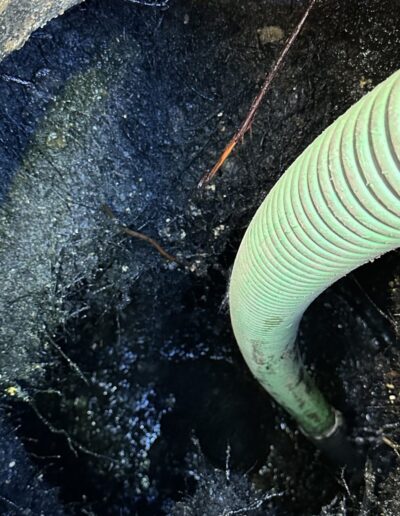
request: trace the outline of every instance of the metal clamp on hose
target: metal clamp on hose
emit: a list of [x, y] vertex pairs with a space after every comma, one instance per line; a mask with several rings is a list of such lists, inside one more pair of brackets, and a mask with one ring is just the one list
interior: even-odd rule
[[303, 434], [314, 443], [317, 448], [321, 450], [328, 459], [336, 466], [345, 466], [351, 470], [360, 470], [363, 466], [364, 460], [362, 454], [349, 439], [347, 426], [341, 412], [334, 408], [335, 418], [333, 426], [323, 434], [319, 435], [309, 435], [300, 427]]

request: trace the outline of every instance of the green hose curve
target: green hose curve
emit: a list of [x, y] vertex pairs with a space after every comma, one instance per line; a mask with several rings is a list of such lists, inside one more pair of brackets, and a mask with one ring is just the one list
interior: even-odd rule
[[335, 425], [335, 410], [329, 405], [304, 368], [295, 341], [298, 326], [304, 311], [321, 292], [341, 277], [362, 264], [400, 246], [400, 72], [399, 70], [353, 106], [318, 137], [290, 167], [273, 188], [256, 213], [244, 236], [234, 264], [229, 291], [231, 319], [235, 336], [244, 357], [253, 374], [263, 386], [298, 422], [307, 435], [316, 438], [327, 436]]

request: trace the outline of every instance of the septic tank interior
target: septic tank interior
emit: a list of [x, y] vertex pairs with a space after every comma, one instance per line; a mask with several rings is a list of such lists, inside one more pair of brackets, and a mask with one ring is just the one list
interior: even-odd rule
[[[307, 364], [327, 398], [345, 413], [355, 445], [364, 453], [365, 467], [355, 475], [333, 465], [304, 437], [290, 417], [274, 403], [251, 376], [237, 348], [230, 326], [226, 294], [231, 268], [240, 240], [256, 208], [287, 167], [318, 134], [358, 99], [397, 69], [400, 61], [399, 30], [400, 3], [389, 0], [326, 0], [317, 2], [258, 113], [251, 131], [212, 184], [200, 190], [196, 185], [239, 126], [258, 88], [307, 6], [301, 1], [253, 0], [171, 1], [159, 8], [126, 1], [87, 0], [32, 34], [26, 45], [0, 62], [0, 323], [0, 513], [37, 515], [296, 515], [399, 514], [400, 406], [400, 361], [396, 333], [400, 303], [400, 266], [396, 250], [359, 269], [324, 292], [307, 312], [300, 329], [299, 344]], [[120, 230], [122, 225], [154, 238], [178, 263], [166, 260], [153, 246]]]

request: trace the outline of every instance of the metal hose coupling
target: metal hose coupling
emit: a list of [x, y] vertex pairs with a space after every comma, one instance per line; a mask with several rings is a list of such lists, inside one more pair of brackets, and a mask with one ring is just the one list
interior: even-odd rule
[[324, 434], [316, 435], [309, 435], [300, 427], [301, 432], [310, 440], [314, 443], [317, 448], [321, 450], [334, 466], [345, 466], [349, 471], [353, 473], [362, 469], [364, 464], [363, 451], [354, 444], [350, 439], [346, 422], [341, 412], [333, 408], [334, 416], [334, 424]]

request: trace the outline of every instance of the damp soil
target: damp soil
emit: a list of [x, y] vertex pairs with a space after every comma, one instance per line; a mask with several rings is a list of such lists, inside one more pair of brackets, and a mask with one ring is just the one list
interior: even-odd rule
[[[172, 1], [160, 9], [126, 1], [89, 0], [34, 33], [26, 45], [0, 63], [0, 284], [0, 371], [1, 393], [0, 434], [0, 514], [182, 515], [261, 514], [397, 514], [400, 372], [396, 332], [400, 301], [400, 270], [396, 251], [366, 266], [329, 288], [307, 311], [299, 335], [299, 346], [324, 393], [346, 416], [354, 443], [366, 459], [366, 467], [355, 476], [339, 469], [322, 457], [249, 375], [231, 333], [226, 295], [230, 271], [240, 239], [259, 203], [287, 167], [330, 122], [398, 67], [400, 3], [391, 1], [318, 1], [260, 110], [250, 133], [214, 183], [200, 191], [196, 186], [242, 120], [258, 87], [304, 10], [306, 3], [286, 1]], [[149, 244], [121, 232], [118, 222], [157, 240], [179, 263], [170, 263]], [[115, 220], [105, 214], [105, 205], [115, 214]]]

